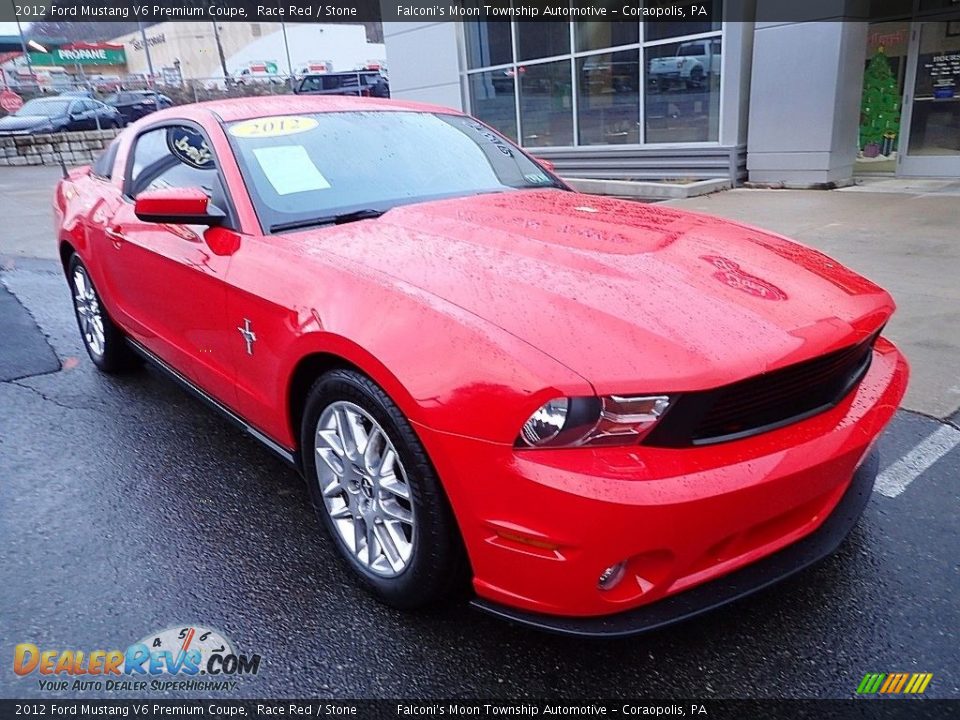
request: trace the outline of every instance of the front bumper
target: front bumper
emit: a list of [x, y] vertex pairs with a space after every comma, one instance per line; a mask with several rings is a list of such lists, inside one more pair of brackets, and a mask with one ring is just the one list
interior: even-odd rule
[[[450, 498], [472, 566], [478, 606], [504, 617], [556, 631], [616, 636], [650, 629], [726, 603], [801, 569], [832, 551], [852, 526], [865, 503], [876, 472], [876, 458], [868, 458], [870, 448], [895, 411], [905, 391], [908, 373], [906, 361], [893, 345], [881, 338], [876, 344], [870, 369], [855, 389], [836, 407], [793, 425], [745, 439], [703, 447], [676, 448], [634, 447], [525, 450], [417, 427]], [[611, 590], [600, 590], [597, 580], [605, 569], [625, 560], [625, 578]]]
[[633, 610], [606, 616], [582, 617], [557, 617], [519, 610], [480, 598], [471, 601], [475, 607], [504, 619], [540, 630], [583, 637], [610, 638], [625, 637], [649, 631], [696, 616], [740, 599], [787, 578], [833, 553], [847, 536], [856, 523], [869, 500], [879, 466], [879, 454], [873, 450], [856, 471], [850, 485], [833, 512], [816, 531], [784, 549], [739, 570], [681, 593]]

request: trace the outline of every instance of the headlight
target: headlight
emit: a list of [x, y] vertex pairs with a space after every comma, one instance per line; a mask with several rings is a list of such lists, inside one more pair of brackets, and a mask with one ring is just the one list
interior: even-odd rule
[[561, 398], [550, 400], [534, 412], [522, 427], [516, 442], [517, 447], [569, 447], [589, 445], [616, 445], [635, 444], [651, 431], [672, 403], [672, 397], [664, 395], [649, 396], [620, 396]]
[[521, 429], [521, 436], [524, 442], [531, 446], [544, 445], [555, 439], [563, 429], [566, 422], [570, 403], [567, 398], [558, 398], [547, 402], [536, 411], [524, 424]]

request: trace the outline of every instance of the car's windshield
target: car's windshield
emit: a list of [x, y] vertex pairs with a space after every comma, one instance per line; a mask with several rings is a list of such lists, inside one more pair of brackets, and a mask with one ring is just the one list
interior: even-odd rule
[[502, 137], [474, 119], [465, 116], [405, 111], [367, 111], [359, 112], [333, 112], [299, 116], [282, 116], [235, 122], [228, 125], [228, 134], [264, 229], [330, 218], [359, 210], [385, 211], [397, 205], [431, 199], [526, 188], [563, 187], [556, 179]]
[[68, 100], [36, 99], [32, 99], [25, 103], [15, 114], [21, 116], [35, 115], [40, 116], [57, 117], [66, 114], [67, 109], [72, 101]]

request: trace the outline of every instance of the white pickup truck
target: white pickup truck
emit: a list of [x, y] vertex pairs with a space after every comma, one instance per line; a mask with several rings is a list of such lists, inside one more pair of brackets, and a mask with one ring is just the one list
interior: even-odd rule
[[648, 81], [651, 86], [660, 88], [676, 84], [684, 84], [689, 88], [700, 88], [711, 76], [718, 77], [720, 72], [721, 58], [721, 42], [719, 38], [688, 41], [679, 45], [675, 56], [650, 59]]

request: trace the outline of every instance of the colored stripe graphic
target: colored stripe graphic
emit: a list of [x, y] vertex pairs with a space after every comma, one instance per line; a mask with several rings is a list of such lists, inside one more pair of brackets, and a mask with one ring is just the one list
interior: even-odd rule
[[933, 677], [933, 673], [866, 673], [856, 690], [856, 694], [923, 694]]
[[857, 694], [871, 694], [876, 693], [887, 674], [879, 673], [867, 673], [864, 677], [860, 685], [857, 690]]

